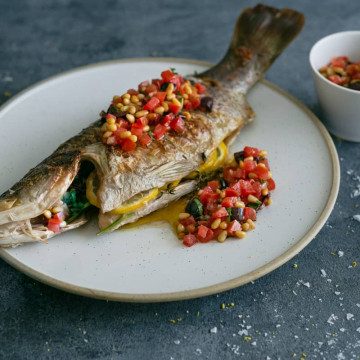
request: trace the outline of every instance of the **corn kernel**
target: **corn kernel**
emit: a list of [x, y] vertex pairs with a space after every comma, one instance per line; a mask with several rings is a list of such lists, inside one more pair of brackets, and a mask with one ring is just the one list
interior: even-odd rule
[[211, 225], [211, 229], [216, 229], [220, 226], [221, 220], [222, 219], [217, 218], [219, 219], [214, 220]]
[[50, 210], [45, 210], [43, 213], [44, 216], [48, 219], [50, 219], [52, 216], [52, 214]]
[[138, 118], [148, 115], [149, 112], [146, 110], [143, 110], [139, 111], [135, 113], [135, 117]]
[[107, 129], [112, 132], [116, 131], [117, 129], [117, 127], [115, 123], [111, 124], [108, 124]]
[[189, 216], [190, 218], [190, 214], [185, 212], [186, 213], [180, 213], [178, 217], [179, 217], [180, 220], [183, 220], [188, 218]]
[[185, 231], [185, 229], [184, 225], [180, 224], [178, 224], [177, 229], [178, 232], [180, 233]]
[[247, 200], [252, 203], [256, 203], [260, 200], [258, 198], [253, 195], [248, 195], [248, 196]]
[[160, 106], [155, 109], [155, 113], [162, 115], [163, 114], [165, 110], [163, 106]]
[[242, 239], [246, 237], [246, 233], [244, 231], [238, 230], [235, 232], [235, 235], [237, 238]]
[[127, 120], [131, 123], [134, 123], [135, 121], [135, 119], [134, 115], [130, 114], [126, 114], [126, 115]]
[[171, 95], [169, 94], [173, 93], [174, 89], [174, 85], [173, 83], [169, 83], [166, 89], [166, 90], [167, 95]]
[[224, 230], [227, 229], [228, 224], [227, 223], [226, 221], [223, 221], [221, 222], [219, 227]]
[[120, 138], [124, 139], [130, 137], [132, 135], [130, 131], [122, 131], [122, 133], [121, 131], [119, 135], [120, 137]]
[[222, 230], [218, 236], [217, 241], [222, 243], [223, 242], [226, 240], [227, 236], [227, 232], [228, 231], [224, 230], [223, 231]]

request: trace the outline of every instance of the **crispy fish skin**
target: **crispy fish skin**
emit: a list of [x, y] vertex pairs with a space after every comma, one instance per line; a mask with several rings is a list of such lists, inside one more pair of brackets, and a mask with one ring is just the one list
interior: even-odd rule
[[[0, 196], [0, 223], [1, 227], [0, 238], [6, 236], [6, 228], [14, 229], [14, 222], [18, 223], [35, 218], [60, 199], [72, 182], [79, 170], [81, 161], [90, 160], [95, 166], [100, 185], [97, 194], [101, 212], [106, 213], [116, 208], [136, 194], [184, 177], [203, 163], [203, 159], [223, 141], [233, 138], [245, 124], [253, 119], [254, 113], [245, 97], [246, 92], [255, 84], [274, 60], [303, 27], [304, 15], [289, 9], [280, 10], [262, 5], [244, 11], [238, 20], [228, 52], [220, 63], [202, 74], [196, 75], [196, 80], [206, 84], [208, 95], [213, 98], [213, 107], [211, 112], [206, 113], [198, 111], [193, 112], [184, 135], [169, 134], [163, 141], [153, 141], [148, 148], [138, 148], [130, 153], [123, 152], [119, 148], [104, 145], [101, 141], [100, 132], [101, 120], [94, 123], [80, 133], [63, 144], [50, 156], [32, 170], [9, 190]], [[13, 243], [22, 242], [24, 233], [18, 230], [20, 239], [16, 240], [16, 233], [12, 234]], [[45, 238], [50, 237], [44, 233]]]

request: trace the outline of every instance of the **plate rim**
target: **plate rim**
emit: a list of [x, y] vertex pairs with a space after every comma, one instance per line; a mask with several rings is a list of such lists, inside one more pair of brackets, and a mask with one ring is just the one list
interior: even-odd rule
[[[240, 276], [217, 284], [195, 289], [164, 293], [139, 294], [112, 292], [74, 285], [54, 278], [31, 268], [18, 260], [9, 253], [6, 248], [0, 248], [0, 257], [12, 267], [33, 279], [45, 284], [66, 292], [87, 297], [104, 300], [139, 303], [166, 302], [192, 299], [211, 295], [226, 291], [246, 284], [268, 274], [283, 265], [305, 248], [315, 237], [322, 228], [333, 210], [338, 194], [340, 182], [340, 164], [336, 148], [332, 139], [326, 128], [316, 115], [299, 100], [276, 85], [265, 79], [259, 81], [289, 100], [308, 115], [312, 122], [316, 125], [326, 144], [331, 158], [333, 179], [328, 199], [324, 208], [314, 224], [299, 241], [279, 256], [259, 268]], [[127, 58], [110, 60], [84, 65], [62, 72], [39, 81], [19, 92], [0, 107], [0, 112], [12, 105], [25, 94], [37, 87], [48, 82], [79, 71], [111, 64], [138, 62], [157, 62], [161, 61], [176, 62], [206, 66], [213, 66], [210, 62], [200, 60], [171, 57], [141, 57], [137, 58]]]

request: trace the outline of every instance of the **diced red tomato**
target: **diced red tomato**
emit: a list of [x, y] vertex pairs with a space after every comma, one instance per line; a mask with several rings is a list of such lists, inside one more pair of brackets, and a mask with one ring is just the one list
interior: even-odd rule
[[166, 115], [165, 115], [162, 120], [162, 124], [167, 127], [169, 128], [170, 126], [171, 121], [175, 118], [174, 114], [170, 113]]
[[139, 143], [143, 146], [145, 147], [147, 146], [151, 143], [152, 139], [147, 133], [143, 133], [139, 139]]
[[129, 152], [135, 150], [136, 146], [136, 143], [127, 138], [123, 140], [122, 145], [122, 149], [127, 152]]
[[201, 102], [199, 97], [198, 96], [190, 95], [189, 98], [190, 101], [193, 109], [195, 109], [199, 107]]
[[246, 171], [243, 169], [238, 168], [238, 169], [233, 170], [233, 175], [234, 179], [245, 179], [246, 177]]
[[190, 247], [194, 245], [197, 241], [197, 239], [195, 235], [191, 234], [188, 234], [184, 236], [183, 240], [183, 244], [188, 247]]
[[180, 222], [183, 226], [187, 227], [187, 226], [195, 224], [196, 222], [193, 216], [191, 216], [187, 218], [179, 221], [179, 224]]
[[127, 121], [123, 119], [119, 119], [121, 120], [118, 120], [119, 127], [121, 128], [128, 129], [130, 125], [131, 124]]
[[271, 178], [267, 180], [267, 187], [269, 191], [271, 191], [275, 189], [276, 187], [275, 181]]
[[167, 132], [168, 131], [166, 127], [167, 126], [165, 126], [161, 124], [157, 124], [154, 129], [153, 133], [156, 140], [161, 140]]
[[355, 75], [355, 74], [360, 72], [360, 64], [349, 64], [351, 65], [347, 65], [346, 70], [347, 74], [351, 76]]
[[209, 228], [203, 225], [200, 225], [198, 228], [197, 235], [199, 239], [199, 237], [201, 238], [205, 238], [207, 233], [209, 229]]
[[141, 117], [135, 120], [137, 121], [135, 123], [139, 125], [142, 125], [143, 127], [147, 125], [148, 125], [148, 119], [145, 117]]
[[193, 109], [191, 102], [187, 100], [184, 101], [184, 106], [185, 110], [189, 110], [188, 111]]
[[59, 233], [60, 231], [60, 225], [62, 221], [60, 221], [57, 219], [52, 218], [50, 219], [49, 220], [47, 226], [49, 230], [55, 233]]
[[166, 96], [166, 92], [158, 92], [153, 95], [161, 101], [159, 102], [163, 102], [165, 100]]
[[222, 207], [216, 211], [212, 214], [212, 218], [217, 219], [215, 218], [220, 218], [227, 217], [228, 215], [228, 213], [226, 209], [224, 208], [226, 207]]
[[345, 67], [349, 61], [348, 57], [344, 56], [339, 56], [341, 57], [336, 57], [331, 60], [331, 65], [335, 67], [338, 67], [345, 68]]
[[173, 103], [169, 103], [169, 111], [173, 113], [174, 114], [178, 114], [180, 112], [181, 108], [182, 107]]
[[209, 186], [213, 191], [217, 191], [215, 190], [219, 189], [220, 185], [220, 182], [217, 180], [211, 180], [213, 181], [209, 181], [207, 184], [207, 186]]
[[183, 119], [179, 116], [172, 120], [170, 124], [170, 128], [178, 133], [183, 133], [185, 130], [185, 123]]
[[261, 196], [261, 189], [262, 191], [261, 185], [259, 181], [250, 180], [250, 182], [252, 186], [254, 192], [253, 195], [258, 198], [262, 197]]
[[254, 221], [256, 220], [256, 212], [253, 208], [247, 207], [245, 207], [243, 212], [243, 216], [244, 220], [246, 220], [250, 219]]
[[244, 148], [244, 157], [248, 157], [251, 156], [255, 157], [259, 156], [260, 150], [258, 148], [246, 146]]
[[256, 167], [257, 163], [255, 161], [247, 160], [245, 162], [244, 160], [244, 165], [243, 169], [248, 173], [253, 172]]
[[222, 206], [226, 208], [229, 208], [234, 207], [235, 202], [239, 199], [236, 197], [226, 197], [222, 200], [221, 205]]
[[208, 229], [206, 236], [204, 239], [199, 239], [199, 241], [205, 243], [210, 241], [214, 239], [214, 231], [212, 229]]
[[226, 188], [225, 191], [225, 196], [228, 197], [237, 197], [241, 194], [239, 192], [232, 188]]
[[252, 195], [256, 192], [255, 191], [250, 181], [248, 180], [241, 180], [239, 181], [240, 185], [240, 193], [242, 198], [246, 198], [249, 196], [247, 195]]
[[260, 180], [268, 180], [270, 178], [270, 174], [269, 170], [265, 167], [257, 165], [255, 169], [254, 168], [254, 173], [257, 175]]
[[198, 228], [197, 237], [198, 241], [203, 243], [211, 241], [213, 238], [214, 233], [211, 229], [206, 226], [202, 225], [201, 224]]
[[204, 188], [199, 195], [199, 199], [201, 203], [205, 205], [209, 202], [219, 199], [220, 195], [217, 193], [213, 192], [211, 188], [209, 187], [205, 188]]
[[236, 220], [234, 220], [228, 224], [227, 231], [229, 235], [234, 235], [236, 231], [240, 230], [242, 229], [241, 224]]
[[59, 213], [54, 214], [52, 218], [54, 220], [56, 220], [60, 222], [60, 223], [65, 220], [65, 214], [63, 212], [59, 212]]
[[342, 77], [338, 75], [330, 75], [328, 78], [330, 81], [338, 85], [341, 85], [345, 83], [346, 82], [345, 78]]
[[156, 97], [153, 97], [144, 105], [143, 109], [145, 110], [152, 111], [160, 104], [160, 100]]
[[206, 87], [200, 83], [195, 83], [195, 88], [196, 88], [198, 93], [201, 94], [205, 93], [206, 91]]
[[173, 78], [174, 74], [171, 70], [166, 70], [161, 73], [161, 76], [164, 82], [171, 82], [169, 81]]
[[140, 124], [136, 123], [134, 123], [133, 125], [132, 123], [131, 129], [132, 130], [130, 130], [132, 134], [138, 136], [136, 137], [140, 137], [143, 133], [143, 130], [144, 126]]

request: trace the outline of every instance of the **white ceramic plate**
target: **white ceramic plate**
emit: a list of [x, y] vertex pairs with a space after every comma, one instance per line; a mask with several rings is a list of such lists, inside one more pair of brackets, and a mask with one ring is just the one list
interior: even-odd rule
[[[272, 206], [260, 211], [256, 229], [243, 240], [229, 240], [222, 244], [216, 242], [185, 248], [177, 239], [167, 223], [156, 223], [134, 229], [124, 230], [100, 237], [96, 236], [97, 229], [95, 221], [82, 228], [51, 239], [48, 244], [37, 243], [0, 251], [1, 257], [19, 270], [36, 279], [61, 289], [86, 296], [123, 301], [167, 301], [203, 296], [239, 286], [266, 274], [286, 262], [308, 244], [321, 228], [331, 212], [337, 195], [340, 177], [337, 154], [330, 136], [316, 117], [297, 101], [268, 82], [261, 82], [249, 93], [249, 100], [257, 114], [256, 121], [242, 132], [231, 150], [238, 150], [247, 144], [268, 150], [273, 175], [277, 183]], [[7, 103], [0, 111], [0, 193], [9, 188], [31, 168], [52, 152], [61, 143], [98, 118], [100, 110], [105, 109], [113, 95], [121, 93], [143, 80], [159, 76], [162, 70], [171, 66], [183, 74], [204, 70], [209, 65], [201, 62], [175, 59], [135, 59], [102, 63], [73, 70], [44, 81], [26, 90]]]

